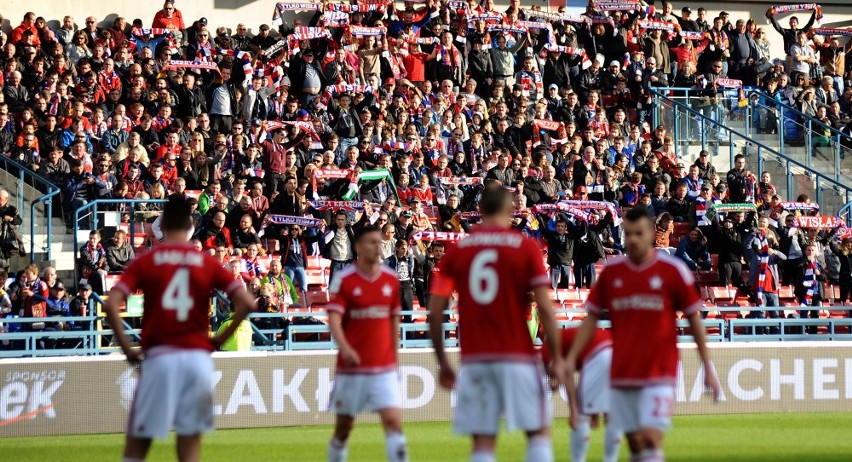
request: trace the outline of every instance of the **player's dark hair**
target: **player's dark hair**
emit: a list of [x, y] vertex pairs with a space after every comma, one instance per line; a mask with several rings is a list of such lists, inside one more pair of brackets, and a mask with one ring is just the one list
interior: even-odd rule
[[647, 219], [651, 223], [653, 223], [653, 219], [652, 216], [647, 208], [643, 206], [634, 206], [626, 212], [622, 218], [624, 221], [633, 223], [642, 220]]
[[356, 243], [360, 241], [364, 236], [370, 233], [379, 233], [380, 229], [373, 225], [366, 225], [368, 226], [361, 227], [355, 230], [354, 234]]
[[161, 218], [161, 229], [164, 231], [183, 231], [192, 228], [191, 207], [187, 199], [183, 197], [176, 197], [172, 196], [164, 206]]
[[482, 197], [479, 206], [480, 213], [484, 216], [493, 216], [501, 213], [504, 209], [512, 200], [511, 192], [499, 185], [492, 185], [485, 188], [485, 189], [482, 193]]

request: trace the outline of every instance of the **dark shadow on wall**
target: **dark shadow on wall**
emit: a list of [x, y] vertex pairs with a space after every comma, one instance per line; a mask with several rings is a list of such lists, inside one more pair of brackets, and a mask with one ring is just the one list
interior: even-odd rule
[[[248, 4], [254, 3], [259, 0], [214, 0], [214, 8], [219, 9], [236, 9]], [[275, 4], [269, 4], [274, 5]]]

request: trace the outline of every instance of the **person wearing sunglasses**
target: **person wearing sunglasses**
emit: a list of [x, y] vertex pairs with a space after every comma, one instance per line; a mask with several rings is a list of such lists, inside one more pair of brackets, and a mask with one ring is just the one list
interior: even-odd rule
[[[183, 31], [186, 27], [180, 10], [176, 9], [173, 0], [166, 0], [163, 5], [163, 9], [157, 12], [153, 19], [151, 27], [156, 28], [162, 28], [169, 29], [173, 34], [176, 43], [183, 43]], [[204, 21], [206, 26], [206, 19]]]

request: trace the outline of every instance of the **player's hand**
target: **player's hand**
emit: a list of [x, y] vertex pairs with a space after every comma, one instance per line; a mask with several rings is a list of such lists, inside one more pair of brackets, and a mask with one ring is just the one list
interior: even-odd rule
[[567, 386], [569, 380], [573, 380], [576, 367], [569, 367], [568, 362], [557, 357], [553, 361], [552, 366], [555, 376], [559, 383]]
[[715, 402], [720, 402], [722, 395], [722, 389], [715, 369], [712, 364], [713, 363], [709, 363], [704, 364], [704, 380], [705, 390], [713, 392], [713, 397]]
[[124, 352], [128, 363], [133, 366], [136, 366], [140, 364], [145, 354], [141, 350], [137, 348], [133, 348]]
[[356, 351], [350, 347], [340, 350], [341, 359], [347, 366], [354, 367], [359, 365], [361, 361], [360, 357]]
[[580, 414], [577, 408], [575, 403], [569, 403], [569, 415], [568, 417], [569, 425], [572, 430], [576, 430], [579, 426], [580, 422], [579, 423], [579, 418]]
[[439, 383], [441, 387], [447, 390], [451, 390], [455, 387], [456, 379], [456, 375], [454, 370], [450, 364], [443, 364], [439, 366]]

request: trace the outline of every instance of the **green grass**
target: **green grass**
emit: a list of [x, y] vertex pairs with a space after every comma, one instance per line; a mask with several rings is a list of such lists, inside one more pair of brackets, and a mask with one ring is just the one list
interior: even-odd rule
[[[680, 416], [675, 418], [675, 429], [667, 435], [666, 448], [667, 459], [671, 461], [774, 461], [849, 461], [852, 454], [852, 440], [849, 436], [852, 421], [852, 413]], [[332, 429], [327, 426], [219, 430], [204, 439], [202, 460], [207, 461], [324, 461], [326, 445]], [[0, 439], [0, 460], [13, 460], [17, 462], [55, 460], [88, 462], [93, 461], [120, 460], [123, 435], [103, 435], [35, 437]], [[419, 423], [405, 425], [412, 462], [442, 462], [467, 460], [470, 444], [468, 440], [451, 435], [448, 423]], [[350, 462], [385, 461], [382, 433], [379, 425], [362, 425], [356, 427], [350, 442]], [[523, 461], [524, 439], [522, 434], [516, 434], [502, 435], [498, 443], [498, 459], [502, 461]], [[555, 423], [554, 441], [558, 461], [568, 461], [568, 432], [565, 420]], [[174, 437], [166, 441], [156, 442], [148, 459], [152, 461], [174, 461]], [[589, 460], [601, 460], [603, 432], [599, 430], [593, 433]], [[621, 460], [627, 460], [627, 450], [624, 446]]]

